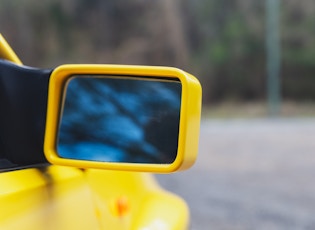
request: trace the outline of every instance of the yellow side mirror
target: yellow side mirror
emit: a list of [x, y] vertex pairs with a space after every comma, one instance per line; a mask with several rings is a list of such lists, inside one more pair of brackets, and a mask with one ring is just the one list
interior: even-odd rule
[[134, 66], [118, 65], [63, 65], [54, 70], [50, 78], [48, 97], [48, 104], [44, 150], [47, 159], [54, 164], [72, 166], [83, 168], [95, 168], [138, 171], [155, 172], [171, 172], [186, 169], [193, 164], [197, 156], [199, 135], [201, 104], [201, 87], [197, 79], [191, 75], [179, 69], [167, 67]]

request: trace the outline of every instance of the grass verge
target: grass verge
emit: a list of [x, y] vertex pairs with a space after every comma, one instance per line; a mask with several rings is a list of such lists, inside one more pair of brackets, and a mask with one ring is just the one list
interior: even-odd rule
[[[267, 104], [263, 102], [239, 103], [241, 102], [223, 102], [223, 103], [212, 105], [211, 104], [207, 105], [203, 105], [202, 112], [202, 117], [205, 118], [222, 119], [245, 118], [245, 119], [252, 118], [265, 118], [270, 116]], [[315, 102], [299, 102], [285, 101], [280, 105], [278, 117], [313, 117], [315, 118]]]

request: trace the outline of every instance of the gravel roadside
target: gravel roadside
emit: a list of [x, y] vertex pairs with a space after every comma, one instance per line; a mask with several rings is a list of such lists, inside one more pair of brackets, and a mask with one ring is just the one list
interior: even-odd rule
[[287, 229], [315, 229], [315, 184], [313, 179], [315, 175], [315, 119], [253, 119], [245, 120], [239, 119], [237, 120], [203, 120], [201, 124], [201, 133], [198, 159], [195, 165], [188, 171], [167, 175], [157, 175], [157, 178], [163, 187], [178, 194], [186, 200], [191, 209], [192, 229]]

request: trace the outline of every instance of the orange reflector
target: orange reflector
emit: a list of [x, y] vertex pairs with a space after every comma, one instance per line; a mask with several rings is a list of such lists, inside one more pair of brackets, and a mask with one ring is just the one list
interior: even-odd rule
[[128, 211], [129, 209], [129, 203], [127, 197], [123, 196], [122, 196], [117, 199], [117, 204], [116, 202], [117, 207], [118, 215], [121, 216], [125, 215]]
[[116, 198], [112, 204], [112, 213], [116, 216], [121, 217], [127, 214], [130, 209], [130, 204], [129, 199], [125, 196], [119, 196], [121, 197]]

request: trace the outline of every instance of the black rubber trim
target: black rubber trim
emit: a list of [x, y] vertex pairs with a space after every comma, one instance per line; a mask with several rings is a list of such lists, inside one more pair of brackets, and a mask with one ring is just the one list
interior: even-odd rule
[[0, 169], [16, 168], [48, 163], [44, 156], [43, 149], [47, 104], [47, 100], [49, 79], [52, 69], [37, 69], [24, 66], [20, 66], [5, 60], [0, 60], [0, 147]]

